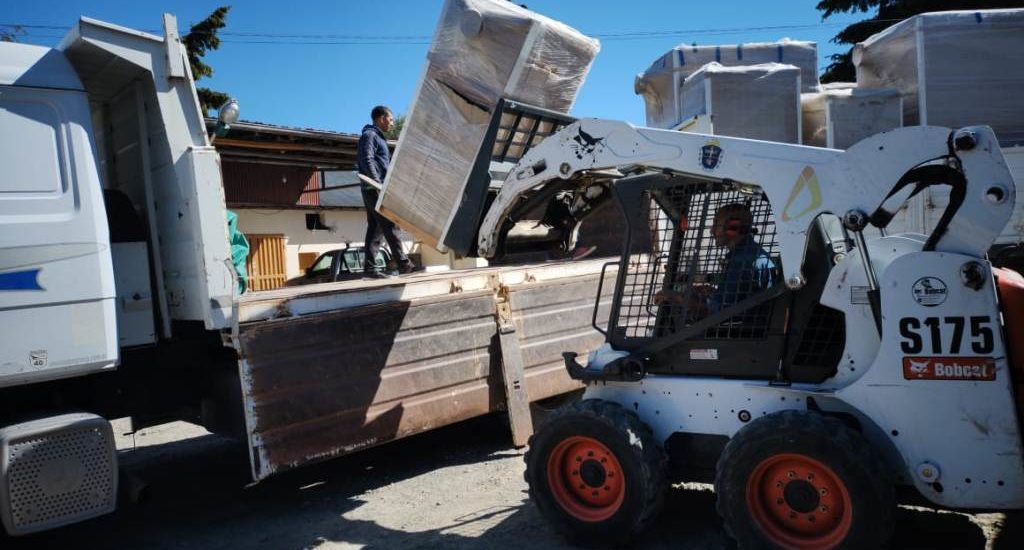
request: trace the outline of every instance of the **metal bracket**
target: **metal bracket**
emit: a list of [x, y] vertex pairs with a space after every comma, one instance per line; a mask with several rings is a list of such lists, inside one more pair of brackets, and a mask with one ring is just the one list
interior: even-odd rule
[[509, 419], [512, 433], [513, 445], [517, 447], [524, 447], [533, 433], [533, 427], [529, 404], [529, 396], [525, 381], [525, 372], [523, 358], [515, 328], [507, 287], [501, 284], [497, 289], [496, 318], [498, 333], [498, 344], [500, 348], [502, 371]]

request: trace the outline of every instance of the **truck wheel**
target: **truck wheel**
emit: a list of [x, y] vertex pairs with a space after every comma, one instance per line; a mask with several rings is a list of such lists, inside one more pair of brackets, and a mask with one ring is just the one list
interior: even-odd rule
[[553, 413], [531, 439], [526, 457], [526, 479], [531, 497], [543, 515], [561, 532], [572, 540], [581, 542], [624, 543], [642, 533], [660, 511], [666, 486], [664, 454], [655, 441], [651, 430], [633, 413], [612, 402], [591, 399], [576, 402]]
[[786, 411], [759, 419], [740, 430], [730, 441], [718, 461], [715, 485], [718, 512], [723, 519], [726, 530], [742, 548], [829, 549], [838, 548], [879, 548], [884, 546], [892, 530], [895, 507], [894, 486], [881, 461], [863, 437], [838, 419], [807, 411]]

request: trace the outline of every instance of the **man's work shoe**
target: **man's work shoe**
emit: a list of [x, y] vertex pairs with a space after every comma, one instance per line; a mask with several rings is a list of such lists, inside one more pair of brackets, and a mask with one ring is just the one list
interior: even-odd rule
[[416, 266], [412, 261], [403, 262], [399, 265], [398, 272], [401, 274], [405, 274], [422, 271], [425, 269], [421, 266]]
[[597, 250], [597, 246], [590, 246], [588, 247], [579, 247], [574, 250], [571, 255], [571, 260], [580, 260], [589, 256]]

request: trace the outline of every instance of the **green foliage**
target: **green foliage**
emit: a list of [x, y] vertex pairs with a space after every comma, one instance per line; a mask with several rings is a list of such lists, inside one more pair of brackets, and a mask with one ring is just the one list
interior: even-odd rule
[[231, 98], [229, 95], [224, 93], [213, 90], [203, 87], [197, 87], [197, 93], [199, 100], [204, 112], [205, 113], [212, 109], [217, 109]]
[[390, 140], [397, 140], [401, 133], [401, 131], [404, 126], [406, 119], [406, 115], [402, 114], [394, 116], [394, 121], [391, 127], [387, 133], [386, 131], [385, 137]]
[[[216, 33], [226, 25], [226, 18], [231, 6], [222, 6], [213, 11], [207, 18], [191, 27], [189, 33], [181, 38], [186, 48], [189, 62], [194, 79], [198, 81], [205, 77], [211, 77], [214, 73], [214, 69], [202, 61], [203, 56], [210, 51], [218, 49], [221, 42]], [[197, 93], [204, 113], [221, 105], [228, 99], [228, 95], [223, 93], [205, 88], [198, 88]]]
[[[837, 13], [866, 13], [872, 10], [878, 10], [874, 16], [846, 27], [831, 40], [835, 43], [853, 45], [911, 16], [932, 11], [994, 9], [1003, 8], [1024, 7], [1024, 0], [946, 0], [939, 2], [932, 0], [820, 0], [817, 6], [824, 20]], [[821, 78], [822, 82], [855, 81], [855, 71], [852, 61], [852, 48], [846, 52], [831, 56], [831, 63]]]
[[18, 42], [18, 37], [27, 33], [23, 27], [16, 25], [5, 25], [0, 27], [0, 42]]

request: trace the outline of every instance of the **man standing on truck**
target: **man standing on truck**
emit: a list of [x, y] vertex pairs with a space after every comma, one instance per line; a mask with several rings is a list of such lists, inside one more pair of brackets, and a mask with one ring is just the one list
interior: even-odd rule
[[[392, 127], [394, 120], [391, 110], [387, 106], [378, 105], [371, 110], [372, 124], [364, 126], [358, 145], [358, 171], [362, 178], [361, 191], [367, 215], [367, 230], [365, 240], [364, 276], [382, 278], [388, 276], [375, 269], [375, 262], [379, 250], [381, 236], [386, 240], [394, 258], [398, 263], [398, 273], [408, 273], [413, 271], [415, 267], [405, 253], [395, 231], [395, 225], [376, 211], [380, 186], [384, 181], [390, 162], [390, 154], [384, 134]], [[376, 186], [365, 180], [372, 180]]]

